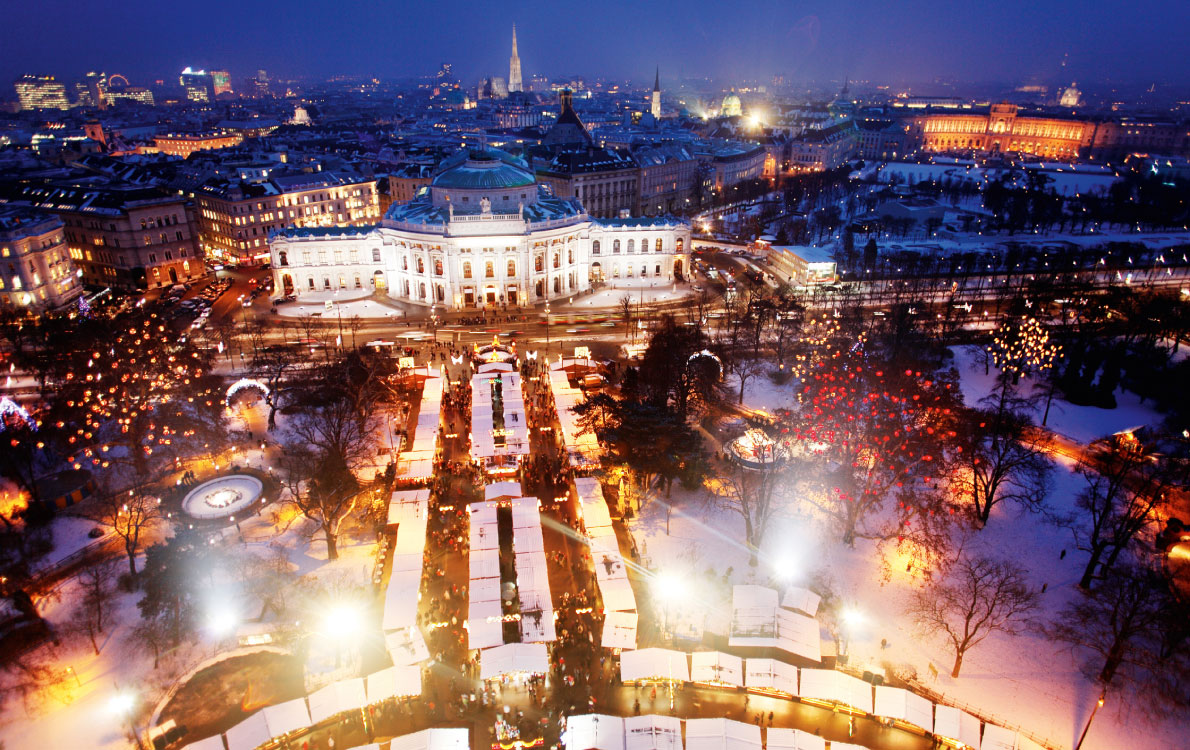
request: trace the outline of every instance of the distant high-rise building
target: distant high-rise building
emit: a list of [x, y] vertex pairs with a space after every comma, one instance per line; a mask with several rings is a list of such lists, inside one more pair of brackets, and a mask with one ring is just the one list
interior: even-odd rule
[[230, 75], [227, 71], [211, 70], [210, 73], [214, 97], [224, 93], [232, 93], [232, 89]]
[[104, 110], [108, 103], [108, 83], [106, 74], [102, 72], [88, 72], [85, 76], [79, 91], [79, 105], [97, 107]]
[[512, 37], [512, 51], [510, 59], [510, 73], [508, 83], [508, 89], [509, 93], [522, 92], [523, 90], [521, 65], [517, 47], [516, 32], [516, 28], [514, 23]]
[[253, 94], [258, 97], [266, 97], [270, 95], [269, 86], [269, 79], [266, 70], [262, 69], [258, 69], [252, 81]]
[[194, 70], [188, 66], [181, 73], [179, 77], [179, 84], [185, 91], [187, 100], [195, 102], [208, 102], [212, 99], [211, 86], [211, 76], [204, 70]]
[[24, 75], [13, 84], [18, 98], [21, 110], [48, 109], [54, 109], [65, 110], [71, 107], [64, 85], [52, 76], [46, 75]]
[[659, 82], [659, 66], [656, 71], [654, 88], [652, 92], [650, 112], [655, 120], [660, 119], [661, 115], [661, 92]]

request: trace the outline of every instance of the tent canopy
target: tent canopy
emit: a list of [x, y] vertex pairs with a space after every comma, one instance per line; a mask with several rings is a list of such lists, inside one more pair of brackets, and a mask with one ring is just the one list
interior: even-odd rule
[[849, 705], [866, 713], [873, 713], [872, 685], [862, 680], [844, 673], [828, 669], [801, 669], [800, 696]]
[[304, 698], [299, 698], [259, 710], [227, 731], [226, 738], [229, 750], [251, 750], [277, 737], [308, 727], [313, 723]]
[[759, 725], [722, 718], [693, 718], [686, 721], [686, 750], [759, 750], [762, 746], [760, 729]]
[[904, 689], [886, 686], [877, 686], [875, 690], [874, 713], [879, 716], [897, 719], [913, 724], [929, 732], [933, 731], [933, 702]]
[[793, 666], [774, 659], [758, 659], [746, 659], [745, 685], [749, 688], [757, 688], [773, 690], [793, 696], [798, 696], [797, 668]]
[[681, 724], [681, 720], [676, 717], [651, 714], [647, 715], [627, 717], [624, 721], [625, 731], [625, 750], [683, 750]]
[[585, 750], [624, 750], [625, 742], [624, 720], [622, 717], [598, 714], [575, 715], [567, 718], [564, 740], [566, 748], [581, 748]]
[[403, 665], [382, 669], [367, 676], [365, 684], [368, 703], [375, 703], [389, 698], [421, 695], [422, 687], [420, 667], [412, 665]]
[[549, 660], [547, 646], [543, 643], [511, 643], [483, 650], [480, 655], [481, 679], [487, 680], [499, 677], [505, 674], [518, 673], [543, 674], [549, 671]]
[[470, 743], [469, 730], [465, 728], [432, 728], [394, 738], [390, 742], [390, 750], [470, 750]]
[[359, 709], [368, 704], [363, 678], [351, 678], [331, 683], [309, 695], [310, 716], [315, 724], [336, 714]]
[[825, 750], [826, 740], [822, 737], [797, 729], [770, 727], [767, 731], [766, 745], [768, 750]]
[[658, 648], [649, 648], [621, 653], [621, 679], [627, 681], [656, 678], [674, 681], [686, 682], [690, 680], [686, 654], [682, 652]]
[[940, 704], [935, 706], [934, 727], [934, 734], [974, 748], [980, 746], [980, 720], [973, 716], [957, 708]]
[[183, 747], [182, 750], [225, 750], [223, 735], [219, 734], [191, 743]]
[[716, 651], [706, 651], [691, 653], [691, 680], [697, 682], [712, 682], [740, 686], [744, 686], [743, 661], [740, 657]]

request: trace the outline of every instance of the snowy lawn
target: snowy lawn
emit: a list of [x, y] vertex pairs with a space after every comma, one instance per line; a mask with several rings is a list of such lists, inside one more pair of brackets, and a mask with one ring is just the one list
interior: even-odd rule
[[[1051, 430], [1084, 444], [1129, 428], [1160, 424], [1164, 417], [1146, 404], [1134, 393], [1119, 388], [1116, 393], [1117, 407], [1113, 409], [1074, 405], [1060, 397], [1060, 393], [1055, 393], [1046, 427]], [[986, 375], [982, 351], [975, 347], [953, 346], [954, 366], [961, 378], [960, 386], [966, 404], [974, 405], [994, 389], [997, 372], [993, 365]], [[1040, 424], [1044, 411], [1047, 386], [1040, 385], [1040, 394], [1033, 398], [1036, 421]], [[1030, 379], [1023, 379], [1019, 388], [1021, 395], [1037, 394]]]
[[[684, 580], [682, 596], [659, 600], [657, 614], [663, 623], [667, 615], [673, 632], [698, 639], [703, 629], [721, 631], [730, 612], [730, 583], [807, 584], [817, 574], [825, 574], [841, 599], [864, 614], [847, 647], [853, 665], [881, 672], [884, 666], [916, 672], [920, 681], [958, 705], [966, 704], [999, 724], [1017, 726], [1061, 747], [1072, 747], [1099, 692], [1083, 677], [1073, 655], [1033, 630], [1016, 637], [996, 633], [967, 653], [960, 677], [949, 678], [953, 655], [942, 640], [919, 634], [905, 611], [905, 601], [922, 580], [906, 572], [904, 559], [865, 540], [848, 549], [811, 504], [795, 498], [770, 526], [763, 541], [760, 566], [749, 569], [740, 516], [708, 500], [705, 492], [686, 493], [675, 488], [668, 523], [664, 498], [652, 500], [631, 527], [644, 561], [654, 570], [667, 572], [663, 580]], [[1046, 585], [1036, 621], [1050, 621], [1071, 597], [1087, 557], [1073, 549], [1071, 533], [1018, 508], [997, 506], [986, 529], [965, 533], [965, 546], [974, 553], [1021, 562], [1037, 590]], [[1083, 748], [1101, 750], [1138, 746], [1137, 737], [1144, 737], [1154, 746], [1181, 746], [1186, 717], [1172, 716], [1155, 726], [1141, 725], [1135, 717], [1121, 716], [1109, 707], [1099, 714]], [[1055, 510], [1068, 509], [1083, 482], [1068, 465], [1056, 466], [1049, 500]], [[793, 570], [793, 576], [775, 581], [777, 569]], [[931, 664], [940, 676], [931, 677]]]

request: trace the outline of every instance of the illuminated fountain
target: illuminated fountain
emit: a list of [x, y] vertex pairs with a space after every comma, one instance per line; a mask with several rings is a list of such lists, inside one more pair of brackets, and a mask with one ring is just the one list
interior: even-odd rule
[[263, 493], [263, 483], [254, 476], [243, 474], [236, 474], [210, 480], [191, 489], [183, 499], [182, 508], [187, 515], [199, 520], [215, 520], [227, 518], [243, 513], [261, 498]]

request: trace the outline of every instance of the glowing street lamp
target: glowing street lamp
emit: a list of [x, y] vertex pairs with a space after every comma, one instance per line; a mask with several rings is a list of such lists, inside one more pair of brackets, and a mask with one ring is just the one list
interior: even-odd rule
[[143, 747], [134, 716], [134, 711], [139, 701], [138, 695], [129, 690], [120, 690], [109, 699], [108, 706], [110, 713], [127, 722], [132, 731], [137, 748]]

